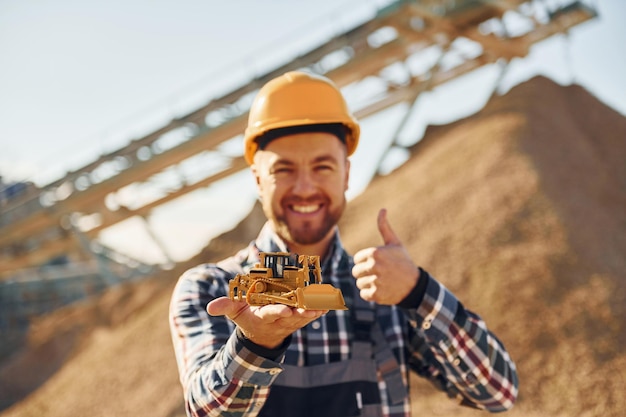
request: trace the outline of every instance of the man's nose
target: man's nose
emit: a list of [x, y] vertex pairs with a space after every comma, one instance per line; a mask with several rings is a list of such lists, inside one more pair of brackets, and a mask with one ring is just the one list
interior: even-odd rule
[[299, 171], [296, 176], [295, 179], [292, 192], [297, 195], [305, 197], [313, 194], [316, 192], [317, 188], [316, 184], [312, 176], [309, 172], [305, 171]]

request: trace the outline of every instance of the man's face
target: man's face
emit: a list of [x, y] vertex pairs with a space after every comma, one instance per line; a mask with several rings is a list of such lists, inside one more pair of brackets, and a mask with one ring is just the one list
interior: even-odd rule
[[308, 245], [318, 243], [330, 236], [346, 205], [345, 192], [348, 186], [349, 166], [345, 146], [335, 135], [323, 132], [314, 132], [284, 136], [270, 142], [265, 148], [256, 153], [252, 169], [255, 176], [265, 215], [269, 219], [278, 235], [289, 243]]

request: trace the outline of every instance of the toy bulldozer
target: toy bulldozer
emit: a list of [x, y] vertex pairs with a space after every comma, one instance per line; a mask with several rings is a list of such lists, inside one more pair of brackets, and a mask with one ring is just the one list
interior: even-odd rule
[[282, 252], [260, 252], [260, 261], [250, 270], [249, 274], [237, 274], [229, 283], [229, 299], [239, 301], [245, 299], [250, 306], [259, 306], [271, 304], [281, 304], [311, 310], [347, 310], [341, 291], [329, 284], [322, 284], [321, 271], [319, 256], [293, 254]]

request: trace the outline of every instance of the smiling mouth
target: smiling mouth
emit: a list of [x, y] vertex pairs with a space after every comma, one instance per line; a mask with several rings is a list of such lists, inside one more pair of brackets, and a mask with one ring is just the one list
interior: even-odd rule
[[297, 213], [306, 214], [313, 213], [317, 211], [321, 208], [322, 204], [310, 204], [306, 205], [293, 205], [289, 208], [293, 211]]

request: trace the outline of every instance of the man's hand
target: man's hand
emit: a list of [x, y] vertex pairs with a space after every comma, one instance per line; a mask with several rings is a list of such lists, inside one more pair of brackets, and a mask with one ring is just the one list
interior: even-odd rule
[[372, 301], [384, 305], [396, 305], [405, 298], [415, 286], [419, 277], [418, 269], [411, 259], [407, 251], [391, 227], [386, 216], [386, 209], [381, 209], [378, 216], [378, 228], [383, 240], [383, 246], [366, 248], [357, 252], [354, 256], [355, 265], [352, 271], [353, 275], [357, 280], [356, 284], [360, 291], [360, 296], [367, 301]]
[[270, 349], [278, 347], [289, 335], [328, 312], [328, 310], [306, 310], [279, 304], [274, 304], [263, 306], [250, 306], [244, 301], [234, 301], [226, 297], [220, 297], [210, 302], [207, 306], [207, 312], [214, 316], [226, 316], [238, 326], [246, 338], [259, 345]]

